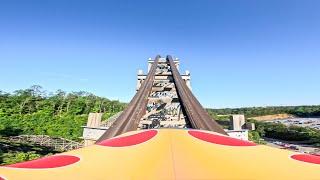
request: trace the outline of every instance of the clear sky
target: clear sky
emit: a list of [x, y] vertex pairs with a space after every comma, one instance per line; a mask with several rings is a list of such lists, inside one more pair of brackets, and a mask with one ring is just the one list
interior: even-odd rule
[[204, 106], [217, 108], [230, 107], [285, 105], [320, 104], [320, 1], [314, 0], [210, 0], [206, 1], [200, 0], [189, 1], [157, 0], [134, 1], [111, 0], [0, 0], [0, 90], [10, 92], [37, 84], [50, 91], [61, 89], [68, 91], [88, 91], [97, 95], [128, 102], [135, 93], [136, 77], [137, 70], [141, 68], [146, 70], [148, 58], [160, 54], [164, 56], [169, 54], [181, 59], [181, 70], [190, 70], [192, 77], [192, 84], [194, 92]]

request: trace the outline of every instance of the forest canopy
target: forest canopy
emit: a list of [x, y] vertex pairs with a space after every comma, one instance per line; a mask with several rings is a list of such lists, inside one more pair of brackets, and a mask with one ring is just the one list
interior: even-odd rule
[[55, 93], [44, 91], [42, 87], [37, 85], [34, 85], [27, 89], [18, 90], [12, 93], [8, 93], [0, 91], [0, 136], [10, 136], [24, 134], [43, 135], [47, 135], [55, 137], [61, 137], [74, 140], [79, 140], [78, 138], [82, 136], [82, 126], [86, 124], [88, 115], [91, 112], [97, 112], [104, 113], [104, 120], [116, 113], [123, 110], [127, 104], [118, 101], [110, 100], [106, 98], [96, 96], [91, 93], [81, 91], [68, 93], [59, 89]]

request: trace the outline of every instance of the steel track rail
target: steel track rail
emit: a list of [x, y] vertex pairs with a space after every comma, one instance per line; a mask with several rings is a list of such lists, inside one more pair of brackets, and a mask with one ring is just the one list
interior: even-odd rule
[[154, 80], [157, 67], [160, 56], [156, 56], [156, 57], [154, 62], [146, 78], [142, 84], [139, 90], [133, 98], [126, 109], [124, 111], [117, 119], [107, 131], [100, 137], [96, 143], [98, 143], [106, 139], [108, 139], [127, 132], [137, 130], [139, 123], [139, 122], [145, 113], [149, 95], [151, 92]]
[[219, 124], [209, 116], [209, 115], [204, 109], [200, 103], [192, 93], [185, 83], [176, 67], [174, 62], [171, 56], [169, 55], [168, 54], [167, 59], [169, 61], [174, 81], [179, 98], [182, 105], [186, 113], [187, 118], [191, 124], [192, 128], [205, 130], [212, 131], [222, 134], [227, 135], [227, 134]]

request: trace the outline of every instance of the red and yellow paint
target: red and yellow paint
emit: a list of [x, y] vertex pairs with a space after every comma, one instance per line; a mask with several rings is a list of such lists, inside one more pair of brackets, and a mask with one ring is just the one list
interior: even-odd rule
[[160, 130], [154, 130], [138, 131], [127, 133], [115, 138], [103, 141], [99, 144], [61, 154], [23, 163], [0, 167], [0, 180], [78, 180], [131, 179], [228, 179], [296, 179], [300, 180], [313, 179], [320, 179], [320, 157], [306, 154], [299, 154], [292, 152], [255, 144], [251, 142], [239, 140], [211, 132], [195, 130], [162, 129]]

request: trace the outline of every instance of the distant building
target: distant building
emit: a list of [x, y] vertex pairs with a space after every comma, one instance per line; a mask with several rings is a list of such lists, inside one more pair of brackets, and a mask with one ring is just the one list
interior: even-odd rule
[[245, 124], [245, 119], [244, 115], [232, 115], [231, 118], [231, 130], [242, 130]]
[[255, 124], [253, 123], [246, 123], [245, 120], [245, 116], [243, 115], [232, 115], [230, 120], [231, 128], [232, 129], [226, 130], [225, 130], [229, 136], [235, 138], [243, 140], [248, 140], [248, 134], [249, 130], [254, 130], [255, 128]]

